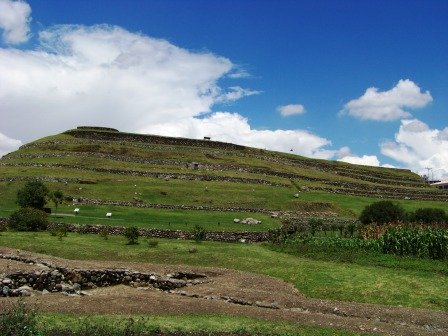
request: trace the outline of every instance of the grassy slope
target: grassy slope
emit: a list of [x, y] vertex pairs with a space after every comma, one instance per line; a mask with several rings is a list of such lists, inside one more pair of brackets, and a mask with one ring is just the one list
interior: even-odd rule
[[[301, 207], [302, 202], [327, 202], [333, 204], [333, 212], [345, 217], [356, 217], [364, 206], [376, 200], [375, 198], [351, 196], [314, 190], [300, 193], [299, 200], [293, 197], [299, 187], [307, 187], [332, 186], [325, 183], [329, 181], [340, 183], [344, 182], [364, 185], [366, 189], [396, 184], [397, 189], [405, 187], [409, 190], [433, 190], [418, 182], [417, 176], [405, 170], [350, 165], [345, 163], [311, 159], [293, 155], [248, 148], [230, 150], [202, 147], [192, 147], [117, 141], [101, 141], [77, 138], [64, 133], [34, 141], [35, 146], [26, 147], [4, 158], [0, 162], [12, 164], [23, 163], [37, 165], [33, 167], [16, 167], [0, 166], [0, 178], [46, 176], [96, 181], [96, 185], [80, 185], [76, 183], [47, 183], [52, 190], [60, 188], [65, 194], [71, 196], [126, 201], [132, 201], [135, 196], [148, 203], [199, 205], [226, 207], [232, 206], [281, 210], [296, 210]], [[158, 178], [96, 172], [91, 169], [107, 167], [116, 169], [168, 173], [201, 174], [209, 175], [259, 179], [288, 185], [284, 187], [276, 187], [263, 185], [214, 181], [192, 181], [171, 179], [167, 181]], [[17, 191], [23, 183], [19, 182], [10, 183], [0, 182], [0, 217], [15, 207], [13, 200]], [[400, 200], [408, 211], [422, 206], [445, 207], [444, 202]], [[305, 177], [295, 179], [293, 183], [287, 178], [251, 171], [259, 168], [282, 173], [292, 173]], [[194, 170], [185, 168], [186, 162], [196, 162], [214, 165], [215, 169], [204, 169]], [[165, 164], [161, 163], [150, 164], [120, 161], [124, 156], [140, 160], [169, 160]], [[73, 169], [65, 167], [42, 167], [41, 165], [54, 164], [75, 165], [85, 169]], [[20, 157], [20, 155], [44, 155], [44, 157]], [[97, 156], [102, 154], [113, 155], [116, 159]], [[368, 179], [373, 177], [377, 178], [376, 183]], [[136, 225], [142, 225], [137, 218]], [[129, 219], [135, 215], [124, 216]], [[57, 153], [59, 157], [51, 157]], [[307, 176], [315, 180], [310, 181]]]
[[[72, 234], [62, 240], [45, 233], [21, 233], [5, 232], [0, 237], [0, 245], [73, 259], [114, 260], [134, 261], [165, 264], [184, 264], [189, 265], [231, 268], [274, 276], [293, 284], [302, 292], [311, 297], [414, 307], [448, 310], [448, 278], [446, 274], [446, 263], [431, 261], [413, 261], [391, 256], [380, 257], [372, 263], [360, 264], [321, 260], [315, 260], [274, 251], [263, 245], [255, 244], [251, 245], [210, 242], [195, 244], [190, 241], [168, 240], [160, 240], [157, 248], [149, 248], [141, 239], [141, 244], [136, 246], [127, 246], [123, 237], [111, 237], [104, 241], [100, 236]], [[192, 246], [197, 248], [197, 253], [188, 253]]]
[[253, 335], [266, 336], [342, 336], [368, 335], [363, 333], [357, 333], [322, 327], [304, 326], [286, 322], [272, 322], [251, 318], [245, 317], [210, 315], [179, 315], [159, 316], [119, 316], [115, 315], [109, 316], [87, 316], [83, 317], [58, 314], [44, 314], [39, 316], [38, 320], [40, 329], [46, 330], [50, 327], [63, 329], [68, 327], [72, 330], [76, 330], [81, 327], [85, 327], [86, 323], [109, 326], [125, 325], [131, 317], [141, 326], [146, 330], [169, 332], [183, 331], [184, 332], [206, 332], [211, 334], [222, 332], [237, 333], [235, 334], [245, 333]]

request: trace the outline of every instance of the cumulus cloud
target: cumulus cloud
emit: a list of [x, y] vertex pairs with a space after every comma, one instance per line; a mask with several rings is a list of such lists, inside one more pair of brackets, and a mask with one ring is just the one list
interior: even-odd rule
[[2, 35], [3, 41], [9, 44], [16, 44], [28, 41], [30, 16], [31, 12], [31, 7], [27, 3], [22, 1], [0, 0], [0, 29], [3, 30]]
[[310, 132], [303, 130], [257, 130], [252, 128], [249, 123], [248, 119], [236, 113], [222, 112], [217, 112], [202, 118], [188, 118], [180, 120], [153, 125], [149, 125], [139, 130], [142, 133], [148, 133], [181, 137], [200, 138], [204, 136], [209, 136], [214, 140], [235, 143], [253, 147], [286, 152], [293, 150], [293, 153], [317, 158], [328, 159], [332, 158], [337, 154], [337, 150], [329, 150], [324, 147], [331, 145], [330, 141]]
[[[0, 49], [0, 93], [2, 121], [0, 131], [6, 131], [14, 137], [28, 140], [82, 124], [115, 126], [123, 130], [133, 131], [145, 125], [196, 116], [207, 113], [218, 98], [226, 95], [226, 91], [218, 86], [217, 81], [232, 69], [232, 64], [228, 59], [209, 53], [195, 53], [175, 46], [166, 41], [131, 33], [118, 27], [102, 26], [58, 26], [40, 33], [39, 38], [40, 45], [34, 50]], [[231, 100], [251, 93], [235, 87], [226, 99]]]
[[375, 166], [379, 166], [380, 164], [379, 160], [378, 160], [377, 156], [373, 155], [365, 155], [361, 156], [349, 155], [341, 158], [337, 161], [347, 162], [348, 163], [360, 165]]
[[391, 121], [411, 117], [411, 113], [405, 110], [406, 108], [411, 109], [422, 108], [433, 100], [429, 91], [424, 92], [412, 81], [407, 79], [398, 81], [396, 86], [389, 90], [381, 92], [375, 87], [368, 88], [362, 96], [356, 99], [349, 101], [341, 112], [342, 115], [349, 115], [359, 119], [381, 121]]
[[429, 128], [426, 124], [416, 119], [410, 120], [402, 120], [399, 130], [395, 135], [395, 141], [386, 141], [381, 144], [381, 153], [397, 161], [415, 171], [421, 174], [425, 173], [425, 167], [429, 167], [433, 168], [434, 177], [439, 178], [448, 179], [448, 126], [441, 130]]
[[2, 133], [0, 133], [0, 157], [8, 153], [18, 149], [22, 144], [23, 143], [19, 140], [14, 139], [10, 138]]
[[305, 110], [303, 105], [299, 104], [291, 104], [287, 105], [279, 106], [278, 105], [277, 110], [282, 116], [286, 117], [294, 115], [297, 115], [305, 113]]
[[234, 86], [227, 88], [219, 87], [218, 81], [234, 71], [234, 66], [230, 60], [210, 53], [196, 53], [174, 46], [167, 41], [129, 32], [121, 28], [101, 25], [92, 27], [64, 25], [42, 31], [39, 35], [39, 46], [34, 50], [0, 49], [0, 111], [2, 118], [0, 130], [22, 140], [29, 140], [68, 129], [81, 124], [109, 126], [125, 131], [197, 138], [207, 135], [216, 140], [226, 141], [256, 147], [288, 152], [292, 149], [294, 153], [321, 158], [332, 158], [337, 152], [326, 147], [331, 145], [329, 140], [304, 130], [258, 130], [251, 127], [248, 120], [239, 114], [224, 112], [211, 113], [213, 105], [230, 102], [249, 96], [258, 95], [259, 91]]

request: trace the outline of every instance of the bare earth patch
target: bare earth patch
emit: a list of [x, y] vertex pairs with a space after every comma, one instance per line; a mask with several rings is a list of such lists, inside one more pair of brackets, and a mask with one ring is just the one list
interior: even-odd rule
[[[59, 293], [52, 293], [44, 295], [38, 291], [33, 291], [33, 296], [25, 298], [25, 301], [37, 306], [39, 311], [79, 314], [143, 314], [158, 315], [181, 314], [205, 314], [246, 316], [276, 321], [286, 321], [308, 325], [324, 326], [356, 331], [375, 332], [387, 335], [448, 335], [448, 313], [439, 311], [314, 299], [306, 297], [289, 284], [281, 280], [267, 276], [227, 269], [178, 266], [155, 265], [142, 263], [106, 262], [68, 260], [0, 247], [0, 253], [18, 255], [31, 259], [37, 263], [32, 264], [0, 258], [0, 274], [10, 274], [21, 271], [45, 270], [45, 265], [77, 269], [123, 269], [140, 272], [164, 274], [178, 272], [192, 272], [206, 275], [206, 280], [202, 283], [168, 291], [164, 291], [150, 287], [134, 287], [122, 285], [107, 287], [99, 287], [88, 291], [89, 296], [66, 296]], [[8, 303], [18, 298], [0, 298], [0, 310]]]

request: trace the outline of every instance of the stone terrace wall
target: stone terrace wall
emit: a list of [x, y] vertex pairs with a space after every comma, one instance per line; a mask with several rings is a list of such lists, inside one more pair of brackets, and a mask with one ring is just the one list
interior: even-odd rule
[[31, 296], [31, 289], [52, 292], [61, 292], [67, 295], [90, 295], [82, 290], [85, 289], [90, 289], [98, 287], [106, 287], [120, 284], [129, 285], [136, 287], [153, 287], [164, 291], [168, 291], [182, 287], [194, 285], [207, 281], [206, 275], [188, 272], [177, 272], [165, 275], [160, 275], [153, 273], [147, 273], [139, 272], [123, 269], [75, 269], [63, 267], [43, 261], [16, 255], [0, 254], [0, 259], [11, 260], [28, 264], [40, 266], [41, 270], [31, 271], [33, 272], [20, 271], [4, 275], [0, 275], [0, 296]]
[[156, 172], [151, 172], [136, 170], [132, 170], [111, 168], [85, 167], [76, 165], [60, 164], [23, 163], [13, 163], [1, 162], [0, 166], [15, 167], [34, 167], [57, 168], [63, 168], [80, 170], [121, 175], [148, 177], [167, 179], [195, 180], [202, 181], [223, 181], [236, 183], [257, 184], [279, 187], [290, 187], [289, 184], [274, 182], [257, 178], [249, 178], [226, 176], [195, 174], [176, 173]]
[[181, 138], [166, 137], [153, 135], [132, 134], [130, 133], [97, 132], [89, 130], [70, 130], [63, 133], [79, 138], [83, 138], [99, 140], [114, 141], [141, 142], [145, 143], [174, 145], [179, 146], [202, 147], [217, 148], [231, 150], [243, 150], [248, 147], [234, 144], [215, 141]]
[[80, 130], [87, 130], [96, 131], [113, 132], [118, 132], [120, 131], [114, 128], [103, 127], [95, 126], [78, 126], [77, 129]]

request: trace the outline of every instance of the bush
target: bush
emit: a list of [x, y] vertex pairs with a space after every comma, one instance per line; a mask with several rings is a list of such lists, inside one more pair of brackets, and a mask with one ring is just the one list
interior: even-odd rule
[[128, 240], [128, 245], [134, 245], [138, 244], [138, 238], [140, 235], [137, 227], [130, 227], [126, 228], [124, 235]]
[[159, 242], [156, 240], [147, 240], [147, 245], [149, 248], [153, 248], [157, 247]]
[[33, 208], [22, 208], [12, 213], [9, 220], [9, 227], [14, 230], [21, 231], [38, 231], [45, 230], [48, 226], [49, 222], [48, 219], [48, 215], [44, 212], [40, 210]]
[[369, 224], [373, 223], [381, 225], [387, 223], [401, 221], [406, 218], [406, 214], [403, 208], [399, 205], [390, 201], [380, 201], [371, 204], [365, 207], [360, 216], [359, 219], [363, 224]]
[[38, 181], [31, 181], [26, 183], [24, 187], [18, 191], [17, 196], [17, 202], [22, 208], [29, 207], [38, 209], [42, 209], [45, 205], [47, 196], [49, 192], [46, 186], [42, 182]]
[[196, 225], [194, 228], [192, 233], [193, 235], [194, 240], [198, 242], [204, 240], [206, 237], [206, 231], [202, 226]]
[[323, 220], [319, 218], [311, 218], [310, 220], [309, 218], [308, 224], [310, 232], [310, 233], [313, 237], [316, 233], [318, 231], [322, 230], [323, 224]]
[[0, 313], [0, 335], [5, 336], [30, 336], [38, 334], [36, 324], [37, 326], [36, 313], [32, 310], [28, 309], [23, 301], [18, 301], [16, 305], [11, 306], [11, 307], [4, 310]]
[[443, 209], [433, 208], [420, 208], [410, 215], [410, 217], [411, 221], [423, 223], [428, 224], [439, 224], [443, 223], [448, 222], [448, 217], [444, 210]]

